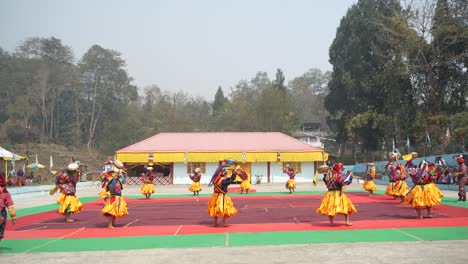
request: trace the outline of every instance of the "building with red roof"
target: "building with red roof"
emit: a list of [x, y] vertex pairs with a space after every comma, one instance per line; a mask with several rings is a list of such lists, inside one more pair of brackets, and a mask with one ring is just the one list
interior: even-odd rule
[[193, 133], [161, 133], [116, 151], [116, 158], [124, 163], [129, 171], [129, 176], [135, 176], [145, 171], [145, 166], [152, 166], [159, 176], [161, 184], [191, 184], [188, 174], [193, 172], [194, 168], [199, 167], [202, 172], [202, 183], [207, 184], [223, 159], [234, 159], [255, 181], [260, 176], [263, 182], [285, 182], [289, 178], [281, 169], [287, 164], [292, 165], [297, 170], [296, 182], [312, 182], [316, 169], [328, 155], [321, 148], [310, 145], [280, 132], [195, 132]]

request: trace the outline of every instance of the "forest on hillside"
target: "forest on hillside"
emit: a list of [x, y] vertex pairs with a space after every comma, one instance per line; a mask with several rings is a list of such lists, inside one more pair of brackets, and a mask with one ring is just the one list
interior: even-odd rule
[[31, 37], [21, 42], [14, 51], [8, 52], [0, 47], [0, 143], [5, 147], [21, 144], [54, 144], [95, 149], [110, 155], [118, 149], [161, 132], [258, 131], [279, 131], [290, 135], [301, 128], [304, 123], [313, 122], [320, 123], [323, 130], [329, 133], [331, 140], [325, 142], [325, 150], [340, 155], [360, 156], [372, 159], [390, 151], [394, 146], [433, 154], [462, 151], [468, 139], [468, 8], [464, 0], [432, 0], [416, 1], [378, 0], [360, 0], [345, 13], [329, 49], [329, 60], [332, 66], [331, 72], [313, 68], [298, 76], [288, 76], [288, 83], [280, 67], [273, 77], [261, 71], [254, 73], [230, 87], [213, 87], [214, 98], [194, 97], [184, 91], [168, 91], [156, 84], [140, 87], [136, 86], [126, 67], [125, 54], [96, 44], [92, 46], [79, 58], [75, 57], [72, 47], [66, 45], [58, 38]]

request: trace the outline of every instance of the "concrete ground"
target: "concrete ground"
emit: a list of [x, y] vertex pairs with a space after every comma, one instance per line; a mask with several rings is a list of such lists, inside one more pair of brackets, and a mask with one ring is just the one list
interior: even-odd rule
[[[457, 241], [449, 240], [443, 241], [391, 242], [367, 243], [300, 244], [296, 245], [230, 247], [166, 249], [127, 250], [106, 252], [102, 251], [63, 253], [40, 253], [0, 254], [0, 263], [143, 263], [163, 263], [168, 264], [195, 263], [259, 263], [351, 263], [452, 263], [466, 263], [468, 259], [466, 252], [468, 245], [468, 240]], [[25, 208], [54, 203], [57, 196], [44, 195], [39, 197], [19, 199], [15, 200], [16, 208]], [[171, 185], [169, 186], [156, 186], [156, 194], [189, 194], [188, 185]], [[261, 184], [252, 186], [258, 192], [285, 192], [284, 184]], [[298, 183], [297, 191], [326, 191], [325, 186], [321, 183], [314, 187], [312, 183]], [[95, 196], [101, 190], [97, 187], [80, 188], [77, 193], [79, 197]], [[139, 186], [128, 186], [123, 191], [123, 195], [139, 194]], [[457, 195], [455, 191], [443, 191], [445, 197], [457, 199]], [[354, 182], [347, 190], [362, 190], [359, 183]], [[202, 193], [211, 193], [212, 189], [205, 186]], [[378, 190], [384, 190], [386, 186], [378, 184]]]

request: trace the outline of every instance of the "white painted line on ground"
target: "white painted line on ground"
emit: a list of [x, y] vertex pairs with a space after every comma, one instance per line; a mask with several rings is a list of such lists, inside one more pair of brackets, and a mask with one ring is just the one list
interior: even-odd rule
[[225, 246], [228, 247], [229, 245], [229, 233], [226, 232]]
[[29, 229], [17, 231], [19, 232], [23, 232], [35, 230], [44, 229], [48, 227], [49, 226], [43, 226], [34, 228]]
[[296, 223], [300, 224], [301, 222], [295, 217], [292, 218], [296, 221]]
[[27, 253], [32, 251], [32, 250], [46, 246], [64, 238], [71, 236], [85, 229], [85, 227], [83, 227], [79, 229], [72, 232], [71, 233], [58, 238], [50, 241], [46, 243], [39, 245], [23, 252], [23, 253]]
[[181, 229], [183, 225], [180, 225], [174, 234], [176, 236], [179, 232]]
[[140, 220], [138, 219], [135, 220], [125, 225], [123, 228], [125, 228], [134, 223]]
[[398, 229], [394, 228], [391, 228], [394, 230], [401, 233], [413, 238], [417, 239], [419, 241], [424, 241], [424, 240], [420, 238], [415, 236], [403, 231], [403, 230]]

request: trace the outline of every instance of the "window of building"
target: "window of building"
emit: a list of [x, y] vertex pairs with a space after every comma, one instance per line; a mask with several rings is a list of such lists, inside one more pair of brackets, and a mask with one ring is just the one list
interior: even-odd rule
[[194, 169], [198, 167], [199, 168], [201, 169], [201, 173], [205, 173], [206, 171], [206, 163], [204, 162], [190, 162], [188, 163], [187, 164], [187, 173], [193, 173]]
[[283, 162], [283, 168], [287, 165], [291, 166], [295, 169], [296, 173], [301, 173], [301, 162]]

